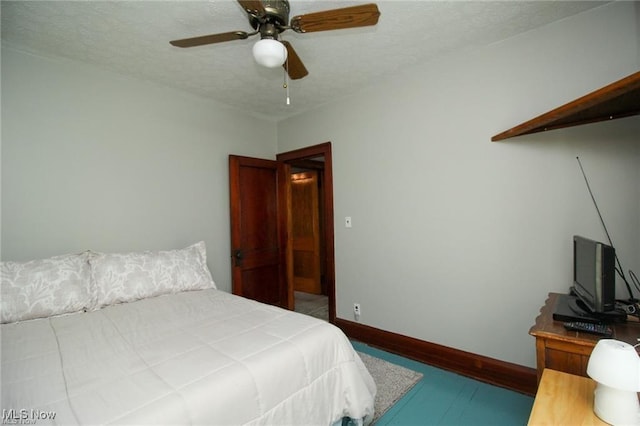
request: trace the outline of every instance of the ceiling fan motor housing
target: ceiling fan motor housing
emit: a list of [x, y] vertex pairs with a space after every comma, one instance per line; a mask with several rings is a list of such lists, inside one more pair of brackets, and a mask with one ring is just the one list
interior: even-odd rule
[[[250, 25], [255, 29], [260, 31], [262, 37], [270, 37], [277, 38], [277, 34], [283, 31], [288, 25], [290, 8], [288, 0], [262, 0], [265, 12], [264, 16], [257, 16], [250, 14], [249, 19]], [[262, 26], [267, 27], [263, 31]], [[266, 26], [263, 24], [271, 24]]]

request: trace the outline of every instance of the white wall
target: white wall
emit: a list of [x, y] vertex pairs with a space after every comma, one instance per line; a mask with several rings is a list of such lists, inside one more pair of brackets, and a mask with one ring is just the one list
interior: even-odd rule
[[[640, 273], [640, 117], [527, 136], [501, 143], [490, 143], [491, 136], [640, 69], [637, 12], [632, 2], [617, 2], [480, 50], [464, 52], [423, 64], [369, 91], [278, 123], [278, 150], [282, 152], [326, 141], [333, 143], [337, 309], [338, 318], [353, 319], [352, 303], [361, 303], [361, 322], [367, 325], [534, 368], [535, 364], [534, 339], [527, 334], [549, 291], [567, 292], [572, 272], [572, 235], [579, 234], [602, 240], [606, 239], [574, 157], [580, 155], [623, 265]], [[353, 228], [344, 229], [343, 217], [352, 216]], [[627, 296], [620, 286], [618, 296]]]
[[[276, 158], [276, 125], [190, 95], [67, 60], [45, 58], [21, 52], [5, 45], [2, 50], [2, 260], [24, 260], [89, 249], [106, 252], [179, 248], [203, 239], [208, 246], [209, 266], [220, 289], [230, 290], [228, 178], [228, 154]], [[259, 125], [246, 126], [248, 120]]]

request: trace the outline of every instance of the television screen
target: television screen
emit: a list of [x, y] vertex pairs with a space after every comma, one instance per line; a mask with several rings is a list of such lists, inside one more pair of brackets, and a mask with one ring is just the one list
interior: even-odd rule
[[579, 236], [574, 236], [574, 282], [573, 291], [591, 313], [600, 313], [615, 310], [615, 252], [614, 248], [603, 243]]

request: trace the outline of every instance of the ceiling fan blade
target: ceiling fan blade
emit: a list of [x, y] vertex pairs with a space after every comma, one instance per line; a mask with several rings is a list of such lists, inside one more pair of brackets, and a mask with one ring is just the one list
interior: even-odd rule
[[282, 40], [281, 39], [281, 43], [284, 44], [287, 50], [287, 59], [283, 65], [283, 67], [287, 72], [289, 76], [292, 80], [300, 79], [308, 75], [308, 71], [292, 46], [289, 42]]
[[266, 12], [262, 1], [258, 0], [237, 0], [238, 2], [248, 14], [259, 17], [264, 16]]
[[311, 13], [293, 17], [290, 25], [293, 30], [300, 33], [311, 32], [334, 30], [375, 25], [378, 21], [380, 13], [376, 4], [367, 4], [363, 5], [344, 8]]
[[236, 32], [231, 32], [208, 35], [171, 41], [170, 44], [177, 47], [185, 48], [217, 43], [241, 39], [246, 39], [249, 35], [248, 33], [241, 31], [234, 31]]

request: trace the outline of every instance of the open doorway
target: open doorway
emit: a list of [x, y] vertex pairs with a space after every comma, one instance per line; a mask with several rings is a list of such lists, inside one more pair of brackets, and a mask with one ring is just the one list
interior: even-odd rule
[[320, 237], [324, 232], [324, 217], [321, 198], [324, 176], [324, 158], [312, 158], [299, 165], [294, 161], [290, 166], [290, 185], [291, 201], [290, 205], [291, 219], [292, 267], [294, 298], [294, 310], [314, 317], [328, 321], [328, 296], [326, 282], [325, 248], [324, 239]]
[[291, 251], [289, 258], [292, 262], [293, 278], [288, 285], [293, 287], [294, 309], [333, 322], [335, 321], [335, 284], [333, 196], [331, 143], [321, 144], [277, 155], [277, 161], [288, 164], [290, 169], [291, 199], [290, 209], [292, 226]]

